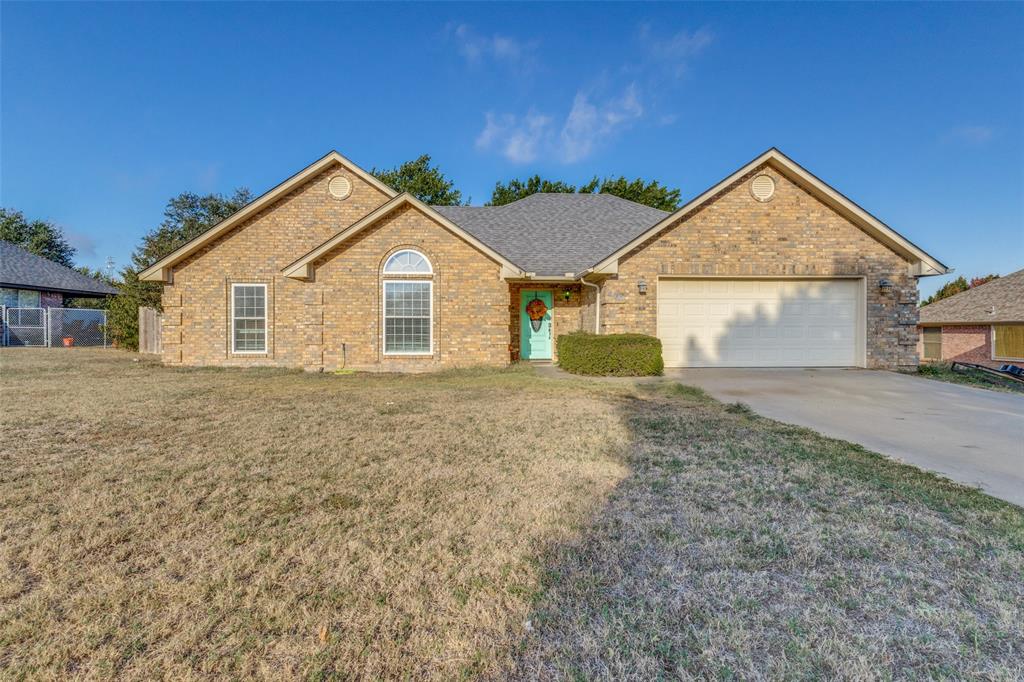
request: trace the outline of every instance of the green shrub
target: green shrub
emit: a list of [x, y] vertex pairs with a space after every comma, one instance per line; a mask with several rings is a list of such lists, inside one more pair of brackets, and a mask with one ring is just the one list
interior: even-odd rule
[[566, 371], [577, 374], [609, 376], [640, 376], [661, 375], [663, 370], [662, 347], [659, 339], [641, 334], [625, 334], [597, 335], [581, 331], [559, 336], [557, 340], [558, 364]]

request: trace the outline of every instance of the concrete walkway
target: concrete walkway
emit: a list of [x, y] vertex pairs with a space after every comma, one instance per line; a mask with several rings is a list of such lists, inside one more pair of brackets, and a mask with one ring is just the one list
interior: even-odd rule
[[827, 369], [668, 369], [665, 376], [699, 387], [723, 402], [743, 402], [765, 417], [814, 429], [820, 433], [860, 444], [869, 449], [946, 476], [961, 483], [979, 487], [994, 496], [1024, 506], [1024, 396], [947, 383], [885, 371]]

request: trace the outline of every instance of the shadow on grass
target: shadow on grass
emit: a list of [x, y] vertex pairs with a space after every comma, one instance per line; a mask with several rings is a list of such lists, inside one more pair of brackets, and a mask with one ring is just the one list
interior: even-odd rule
[[624, 679], [926, 676], [1018, 678], [1024, 670], [1019, 653], [1024, 645], [1024, 517], [1019, 508], [854, 445], [760, 417], [742, 405], [721, 405], [699, 389], [673, 384], [638, 386], [636, 397], [619, 397], [619, 410], [636, 438], [627, 457], [630, 472], [575, 541], [546, 550], [542, 585], [514, 660], [516, 678]]

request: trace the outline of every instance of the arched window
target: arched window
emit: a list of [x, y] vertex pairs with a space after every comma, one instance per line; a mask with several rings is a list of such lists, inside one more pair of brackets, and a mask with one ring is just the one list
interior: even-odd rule
[[433, 295], [433, 272], [429, 260], [416, 250], [400, 250], [386, 260], [383, 270], [383, 338], [385, 355], [432, 355]]
[[411, 250], [403, 250], [395, 253], [389, 257], [384, 267], [384, 275], [411, 274], [432, 274], [432, 269], [430, 263], [425, 256], [417, 251]]

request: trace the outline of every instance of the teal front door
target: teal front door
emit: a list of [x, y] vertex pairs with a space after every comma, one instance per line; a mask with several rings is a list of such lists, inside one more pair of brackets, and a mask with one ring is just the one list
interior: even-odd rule
[[553, 297], [551, 291], [523, 290], [521, 294], [520, 309], [521, 324], [520, 351], [521, 358], [525, 360], [552, 360], [552, 332], [551, 325], [552, 319]]

